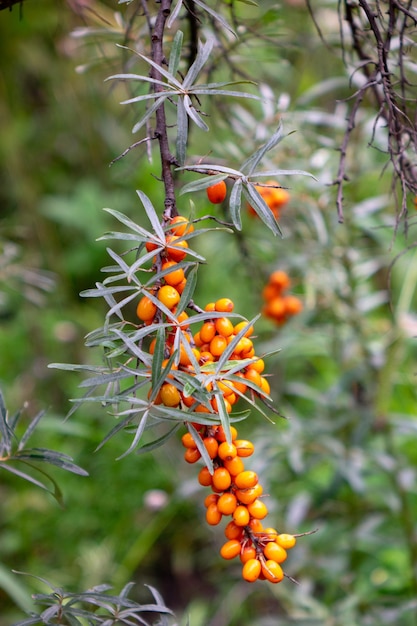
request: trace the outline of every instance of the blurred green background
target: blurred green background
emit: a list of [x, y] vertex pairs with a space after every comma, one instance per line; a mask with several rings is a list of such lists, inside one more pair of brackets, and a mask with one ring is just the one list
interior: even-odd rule
[[[262, 309], [262, 286], [273, 269], [287, 270], [304, 311], [281, 328], [262, 317], [257, 325], [257, 354], [280, 348], [280, 353], [267, 360], [274, 400], [286, 419], [274, 418], [274, 425], [255, 414], [239, 426], [239, 433], [255, 442], [256, 450], [251, 467], [260, 473], [269, 501], [271, 524], [290, 532], [318, 531], [298, 541], [285, 569], [299, 584], [286, 580], [278, 586], [242, 583], [238, 564], [221, 561], [218, 552], [224, 533], [205, 524], [203, 507], [204, 489], [197, 484], [195, 467], [185, 466], [179, 437], [153, 453], [116, 460], [131, 442], [127, 435], [119, 435], [98, 452], [93, 451], [113, 425], [112, 415], [86, 404], [65, 421], [71, 398], [80, 397], [80, 375], [47, 368], [49, 362], [100, 363], [101, 355], [84, 347], [84, 335], [101, 325], [106, 310], [102, 301], [80, 298], [80, 291], [94, 286], [108, 260], [105, 241], [94, 241], [115, 224], [102, 207], [118, 209], [147, 226], [134, 189], [140, 188], [163, 208], [163, 193], [156, 156], [150, 164], [139, 147], [108, 167], [136, 138], [130, 131], [138, 116], [133, 107], [120, 107], [125, 88], [103, 79], [121, 69], [123, 30], [115, 13], [129, 10], [112, 2], [26, 1], [20, 10], [0, 11], [0, 385], [11, 413], [25, 405], [26, 425], [39, 410], [47, 411], [30, 444], [63, 451], [89, 472], [88, 479], [56, 470], [52, 473], [64, 492], [65, 508], [61, 509], [47, 494], [3, 471], [0, 483], [0, 626], [22, 619], [30, 604], [30, 594], [44, 588], [37, 581], [13, 574], [12, 569], [27, 572], [76, 591], [106, 581], [117, 591], [129, 580], [136, 581], [135, 597], [149, 601], [144, 583], [156, 586], [183, 626], [263, 626], [282, 625], [314, 626], [415, 626], [417, 617], [415, 356], [417, 254], [413, 247], [413, 214], [408, 234], [395, 230], [395, 209], [384, 154], [367, 146], [375, 112], [367, 102], [347, 153], [350, 181], [345, 187], [345, 223], [336, 220], [334, 180], [351, 89], [342, 61], [322, 46], [304, 4], [290, 2], [238, 9], [248, 25], [235, 64], [271, 90], [277, 103], [252, 106], [229, 100], [208, 109], [210, 133], [193, 132], [188, 155], [207, 156], [236, 168], [275, 128], [279, 111], [287, 131], [294, 130], [264, 165], [309, 170], [317, 179], [298, 176], [286, 180], [292, 199], [282, 215], [283, 240], [276, 240], [261, 223], [245, 214], [242, 236], [212, 232], [196, 245], [208, 262], [200, 270], [196, 299], [201, 305], [227, 295], [236, 301], [236, 310], [250, 318]], [[179, 198], [181, 212], [202, 217], [216, 211], [202, 193]], [[339, 32], [336, 7], [328, 3], [316, 13], [332, 42]], [[85, 37], [79, 29], [93, 25], [98, 31]], [[193, 176], [178, 178], [179, 188]]]

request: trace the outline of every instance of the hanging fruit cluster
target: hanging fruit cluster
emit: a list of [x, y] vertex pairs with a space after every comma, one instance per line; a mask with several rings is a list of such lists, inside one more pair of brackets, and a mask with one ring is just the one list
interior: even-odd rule
[[[192, 300], [188, 300], [187, 273], [193, 263], [186, 260], [187, 254], [192, 254], [184, 237], [195, 235], [193, 225], [184, 217], [178, 216], [164, 223], [164, 238], [158, 241], [148, 240], [144, 244], [149, 256], [153, 254], [151, 271], [155, 272], [155, 280], [149, 280], [146, 294], [142, 296], [137, 306], [137, 314], [144, 329], [149, 326], [149, 354], [154, 356], [149, 362], [147, 377], [153, 383], [147, 397], [151, 406], [181, 420], [189, 431], [183, 435], [182, 442], [185, 448], [184, 459], [191, 464], [201, 460], [204, 464], [198, 475], [199, 484], [212, 488], [212, 492], [205, 500], [207, 522], [211, 525], [218, 525], [224, 516], [232, 516], [225, 529], [226, 542], [219, 552], [226, 560], [239, 556], [243, 566], [242, 573], [244, 580], [252, 582], [258, 579], [266, 579], [276, 584], [285, 577], [281, 565], [287, 557], [287, 550], [296, 544], [295, 536], [279, 533], [273, 528], [264, 528], [262, 521], [268, 513], [258, 475], [253, 471], [245, 469], [243, 459], [252, 455], [254, 448], [253, 442], [238, 438], [237, 429], [230, 424], [229, 417], [235, 404], [241, 399], [247, 400], [252, 406], [256, 400], [268, 400], [271, 387], [264, 373], [265, 361], [256, 355], [252, 339], [253, 325], [235, 313], [233, 300], [225, 297], [209, 303], [201, 310]], [[190, 327], [198, 324], [197, 332], [192, 332]], [[273, 285], [277, 286], [277, 271]], [[193, 311], [192, 315], [186, 314], [186, 309]], [[231, 320], [237, 317], [241, 318], [237, 323]]]
[[197, 437], [189, 432], [183, 435], [182, 442], [185, 448], [185, 460], [195, 462], [201, 455], [197, 447], [203, 444], [213, 462], [213, 473], [206, 466], [199, 471], [198, 480], [202, 486], [211, 487], [212, 492], [205, 498], [206, 516], [207, 523], [214, 526], [219, 524], [223, 517], [232, 516], [225, 528], [224, 533], [227, 540], [220, 549], [220, 555], [227, 560], [239, 557], [242, 564], [242, 578], [248, 582], [253, 582], [259, 579], [266, 579], [273, 583], [281, 582], [285, 575], [281, 565], [287, 559], [287, 551], [296, 544], [296, 536], [278, 532], [276, 529], [263, 526], [262, 522], [269, 512], [262, 498], [263, 489], [259, 482], [257, 472], [245, 469], [243, 459], [252, 455], [254, 451], [253, 442], [239, 438], [236, 428], [230, 427], [232, 442], [228, 443], [223, 426], [205, 426], [197, 429]]
[[[277, 221], [279, 218], [281, 209], [286, 206], [290, 199], [290, 196], [287, 190], [280, 186], [278, 182], [273, 180], [270, 180], [261, 185], [256, 185], [255, 188], [263, 198]], [[249, 204], [248, 209], [250, 215], [256, 216], [257, 212]]]
[[275, 270], [269, 277], [268, 283], [264, 287], [262, 294], [265, 303], [262, 309], [262, 313], [267, 317], [271, 319], [279, 325], [283, 324], [291, 317], [301, 312], [302, 308], [302, 303], [299, 298], [291, 294], [285, 293], [291, 285], [290, 279], [287, 273], [281, 270]]

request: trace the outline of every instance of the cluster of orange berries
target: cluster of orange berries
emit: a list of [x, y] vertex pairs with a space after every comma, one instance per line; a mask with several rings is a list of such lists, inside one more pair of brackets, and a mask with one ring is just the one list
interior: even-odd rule
[[291, 317], [301, 312], [302, 308], [302, 304], [300, 299], [293, 295], [285, 293], [291, 284], [290, 278], [285, 271], [277, 270], [270, 275], [268, 283], [264, 287], [262, 294], [265, 304], [262, 311], [265, 316], [273, 320], [278, 324], [283, 324]]
[[[213, 463], [213, 474], [206, 466], [201, 469], [198, 476], [199, 483], [203, 486], [211, 487], [212, 493], [205, 498], [206, 518], [209, 525], [218, 525], [224, 516], [232, 516], [224, 531], [227, 540], [220, 549], [220, 555], [225, 559], [229, 560], [239, 556], [243, 565], [242, 578], [250, 583], [262, 578], [274, 583], [280, 582], [285, 576], [281, 565], [287, 559], [287, 551], [296, 544], [296, 536], [277, 532], [275, 528], [264, 528], [261, 521], [267, 516], [268, 510], [262, 498], [263, 489], [258, 480], [257, 472], [246, 470], [242, 459], [251, 456], [254, 451], [253, 442], [238, 438], [237, 428], [230, 426], [231, 444], [227, 440], [223, 426], [196, 426], [200, 439]], [[189, 462], [195, 462], [201, 457], [197, 442], [189, 431], [181, 437], [185, 449], [185, 459]]]
[[[279, 186], [279, 183], [273, 180], [268, 180], [264, 185], [255, 185], [255, 188], [264, 200], [277, 220], [279, 219], [281, 209], [289, 202], [290, 196], [287, 190]], [[253, 207], [249, 206], [248, 209], [250, 215], [256, 216], [257, 214]]]

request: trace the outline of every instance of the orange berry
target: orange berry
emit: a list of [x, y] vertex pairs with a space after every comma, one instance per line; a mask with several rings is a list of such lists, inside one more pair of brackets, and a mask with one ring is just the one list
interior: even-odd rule
[[258, 359], [250, 364], [250, 368], [254, 369], [256, 371], [261, 375], [265, 368], [265, 363], [263, 359], [261, 358]]
[[213, 437], [206, 437], [203, 439], [203, 443], [211, 459], [214, 459], [217, 455], [219, 445], [217, 440]]
[[234, 521], [230, 521], [226, 526], [224, 530], [224, 533], [227, 539], [241, 539], [243, 535], [243, 528], [239, 526], [236, 525]]
[[232, 492], [227, 492], [222, 494], [219, 498], [217, 505], [220, 512], [225, 515], [232, 515], [237, 507], [237, 498]]
[[249, 523], [250, 519], [250, 515], [248, 510], [246, 506], [241, 504], [242, 505], [238, 505], [233, 513], [233, 520], [237, 526], [247, 526]]
[[234, 477], [243, 472], [244, 470], [244, 465], [242, 460], [237, 455], [236, 457], [230, 460], [226, 460], [223, 462], [225, 467], [233, 477]]
[[182, 282], [184, 278], [184, 270], [181, 268], [176, 268], [177, 263], [173, 261], [167, 261], [162, 264], [162, 270], [166, 270], [172, 268], [172, 271], [164, 275], [164, 280], [168, 285], [175, 286]]
[[226, 491], [230, 486], [232, 481], [231, 476], [228, 470], [224, 467], [217, 467], [214, 471], [212, 478], [212, 484], [215, 489], [219, 491]]
[[244, 332], [244, 337], [250, 337], [253, 333], [255, 328], [251, 325], [247, 325], [249, 324], [245, 321], [241, 321], [243, 322], [240, 322], [234, 326], [234, 334], [237, 335], [243, 328], [247, 329], [245, 333]]
[[288, 295], [283, 298], [284, 303], [285, 311], [287, 315], [292, 316], [300, 313], [303, 307], [300, 299], [293, 295]]
[[249, 526], [252, 532], [259, 535], [264, 532], [263, 531], [263, 526], [261, 521], [257, 519], [253, 518], [249, 521]]
[[[217, 398], [215, 397], [211, 400], [211, 404], [214, 410], [214, 411], [219, 412], [219, 408]], [[223, 398], [224, 405], [227, 413], [230, 413], [232, 409], [230, 402], [225, 398]]]
[[279, 320], [285, 319], [286, 309], [284, 301], [284, 297], [278, 296], [271, 300], [268, 304], [266, 308], [266, 314]]
[[199, 361], [200, 365], [204, 365], [206, 363], [213, 362], [214, 360], [214, 358], [212, 354], [208, 351], [201, 351], [200, 354]]
[[256, 557], [256, 548], [252, 545], [247, 545], [241, 549], [240, 558], [240, 559], [243, 564], [250, 560], [251, 559], [255, 559]]
[[[220, 426], [217, 431], [216, 434], [216, 438], [219, 442], [223, 442], [227, 440], [226, 438], [226, 434], [222, 426]], [[231, 424], [230, 428], [230, 432], [232, 441], [237, 438], [237, 429], [233, 426]]]
[[200, 338], [203, 344], [204, 343], [210, 343], [213, 338], [215, 337], [216, 333], [216, 328], [214, 322], [210, 321], [206, 321], [202, 326], [199, 332]]
[[270, 274], [269, 280], [269, 284], [273, 285], [280, 290], [284, 290], [290, 288], [290, 279], [287, 273], [281, 270], [277, 270]]
[[292, 548], [295, 546], [296, 542], [296, 537], [292, 535], [284, 533], [283, 534], [279, 534], [276, 540], [277, 543], [282, 547], [287, 550]]
[[274, 541], [277, 539], [278, 535], [277, 529], [270, 527], [264, 529], [263, 533], [266, 537], [272, 541]]
[[263, 550], [264, 555], [267, 559], [271, 559], [278, 563], [281, 563], [285, 561], [287, 557], [287, 551], [274, 541], [269, 541], [265, 546]]
[[256, 519], [263, 519], [268, 515], [268, 510], [264, 502], [257, 498], [251, 503], [247, 505], [248, 510], [251, 516]]
[[210, 202], [214, 204], [221, 204], [225, 200], [227, 193], [227, 188], [226, 184], [224, 180], [217, 183], [206, 188], [207, 197]]
[[261, 566], [262, 572], [266, 579], [273, 583], [279, 583], [284, 577], [284, 573], [280, 565], [276, 561], [269, 559]]
[[182, 281], [175, 286], [179, 294], [182, 294], [185, 288], [187, 281], [187, 280], [185, 277]]
[[246, 470], [237, 475], [234, 480], [235, 484], [238, 489], [247, 489], [255, 486], [258, 482], [258, 476], [255, 472], [250, 470]]
[[145, 321], [149, 321], [153, 320], [157, 310], [157, 306], [147, 297], [149, 296], [143, 296], [139, 302], [137, 306], [136, 313], [139, 319]]
[[184, 454], [184, 458], [186, 462], [192, 464], [196, 462], [201, 458], [201, 454], [197, 448], [187, 448]]
[[159, 246], [155, 243], [151, 241], [146, 241], [145, 246], [146, 250], [149, 252], [156, 250]]
[[234, 307], [234, 304], [232, 300], [228, 298], [221, 298], [215, 302], [215, 310], [218, 312], [232, 312]]
[[242, 574], [243, 579], [248, 582], [254, 582], [258, 579], [261, 572], [261, 565], [260, 561], [255, 558], [250, 559], [243, 565]]
[[221, 335], [217, 335], [210, 341], [209, 348], [209, 349], [213, 356], [219, 356], [223, 353], [227, 346], [227, 342], [226, 338]]
[[253, 383], [259, 387], [261, 387], [261, 375], [254, 369], [252, 367], [248, 367], [245, 373], [245, 379]]
[[194, 231], [194, 227], [184, 216], [178, 215], [171, 219], [170, 224], [170, 229], [173, 234], [177, 236], [182, 236], [185, 234], [190, 233]]
[[237, 451], [237, 455], [240, 457], [248, 457], [252, 455], [254, 451], [254, 444], [250, 441], [242, 439], [240, 440], [235, 440], [234, 443], [235, 446]]
[[167, 244], [166, 253], [171, 260], [178, 262], [184, 259], [187, 253], [188, 244], [187, 241], [179, 239], [176, 235], [169, 235], [166, 239]]
[[234, 444], [230, 444], [226, 442], [222, 442], [218, 447], [218, 455], [222, 460], [226, 460], [229, 461], [236, 457], [237, 455], [237, 450], [235, 445]]
[[211, 486], [212, 482], [212, 477], [207, 467], [203, 467], [200, 471], [198, 475], [198, 481], [200, 485], [205, 486]]
[[270, 385], [268, 381], [265, 377], [261, 376], [261, 388], [264, 393], [264, 394], [269, 395], [271, 390], [270, 387]]
[[229, 337], [233, 334], [234, 328], [233, 324], [229, 318], [225, 317], [215, 319], [215, 327], [218, 334], [224, 337]]
[[204, 343], [201, 339], [200, 332], [198, 331], [193, 335], [193, 339], [196, 346], [200, 348], [203, 344]]
[[215, 303], [213, 302], [209, 302], [205, 307], [205, 311], [210, 312], [215, 311]]
[[217, 503], [218, 500], [220, 495], [212, 493], [211, 494], [207, 495], [205, 499], [204, 500], [204, 504], [205, 508], [209, 508], [207, 507], [212, 503], [218, 504]]
[[233, 384], [234, 389], [241, 394], [245, 393], [247, 389], [247, 386], [244, 381], [245, 379], [244, 374], [241, 372], [236, 372], [235, 376], [242, 379], [242, 382], [234, 380], [232, 384]]
[[183, 446], [187, 448], [195, 448], [197, 447], [194, 439], [191, 433], [187, 432], [181, 438]]
[[247, 505], [251, 504], [252, 503], [256, 500], [258, 496], [257, 491], [255, 487], [243, 490], [239, 489], [235, 491], [235, 494], [240, 503]]
[[176, 407], [180, 404], [181, 398], [180, 392], [173, 384], [169, 383], [165, 383], [161, 386], [160, 393], [162, 402], [165, 406], [172, 407]]
[[158, 298], [162, 304], [164, 304], [167, 308], [171, 310], [177, 305], [180, 300], [180, 295], [175, 287], [168, 285], [164, 285], [159, 289], [158, 294]]
[[222, 546], [220, 550], [220, 554], [224, 559], [228, 560], [232, 559], [236, 557], [240, 554], [241, 546], [240, 542], [236, 538], [228, 541]]
[[210, 503], [206, 510], [206, 520], [209, 525], [218, 525], [222, 519], [222, 515], [218, 509], [216, 503], [212, 502], [213, 503]]

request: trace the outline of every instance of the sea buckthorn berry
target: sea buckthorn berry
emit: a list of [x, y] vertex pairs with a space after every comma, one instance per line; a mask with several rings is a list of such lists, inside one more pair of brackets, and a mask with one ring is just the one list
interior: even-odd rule
[[247, 389], [247, 385], [246, 385], [244, 376], [242, 372], [236, 372], [235, 376], [240, 379], [241, 379], [241, 381], [233, 380], [233, 386], [234, 390], [238, 392], [238, 394], [243, 394], [245, 393]]
[[194, 231], [194, 227], [188, 220], [188, 219], [180, 215], [179, 215], [172, 218], [170, 222], [170, 229], [173, 234], [177, 236], [182, 236], [186, 234], [190, 233]]
[[251, 559], [257, 558], [256, 557], [256, 548], [252, 545], [245, 545], [245, 546], [241, 548], [240, 559], [242, 563], [245, 563]]
[[172, 407], [176, 407], [180, 404], [181, 396], [179, 390], [175, 386], [170, 383], [165, 383], [161, 386], [160, 393], [162, 402], [165, 406]]
[[185, 288], [187, 281], [187, 280], [185, 277], [181, 282], [176, 285], [175, 286], [175, 287], [180, 295], [182, 294]]
[[239, 490], [239, 489], [235, 491], [235, 494], [240, 503], [247, 505], [251, 504], [256, 500], [258, 496], [257, 491], [255, 487], [252, 488], [243, 490]]
[[250, 364], [250, 368], [255, 370], [256, 371], [261, 375], [265, 368], [265, 363], [263, 359], [260, 358]]
[[184, 272], [183, 268], [177, 268], [177, 263], [173, 261], [167, 261], [162, 264], [162, 270], [166, 270], [171, 268], [173, 270], [163, 276], [164, 280], [168, 285], [175, 286], [182, 282], [184, 278]]
[[215, 311], [220, 312], [232, 312], [234, 307], [234, 304], [232, 300], [228, 298], [220, 298], [222, 299], [218, 299], [215, 303]]
[[284, 320], [286, 313], [286, 309], [283, 297], [277, 296], [268, 302], [266, 309], [266, 313], [270, 316], [275, 318], [279, 320]]
[[176, 235], [169, 235], [166, 239], [167, 244], [166, 253], [171, 260], [178, 262], [184, 259], [187, 253], [188, 244], [187, 241], [179, 239]]
[[209, 525], [218, 525], [222, 519], [222, 515], [218, 509], [216, 503], [210, 503], [206, 510], [206, 520]]
[[285, 310], [286, 315], [291, 316], [295, 315], [301, 312], [303, 307], [302, 303], [300, 299], [293, 295], [288, 295], [283, 298]]
[[199, 363], [201, 365], [205, 365], [203, 364], [209, 363], [214, 361], [214, 358], [212, 354], [208, 351], [202, 351], [200, 352]]
[[251, 441], [242, 439], [238, 440], [234, 440], [234, 444], [236, 448], [237, 454], [240, 457], [247, 457], [251, 456], [254, 452], [254, 445]]
[[231, 476], [228, 470], [224, 467], [217, 467], [214, 471], [212, 478], [212, 484], [213, 488], [219, 491], [226, 491], [230, 486], [232, 481]]
[[[216, 438], [219, 442], [223, 442], [227, 441], [226, 434], [223, 428], [223, 426], [219, 426], [219, 427], [216, 433]], [[234, 426], [230, 425], [230, 433], [232, 441], [237, 438], [237, 430]]]
[[214, 438], [216, 437], [207, 437], [203, 439], [203, 443], [211, 459], [214, 459], [217, 455], [218, 450], [219, 446], [218, 441]]
[[260, 561], [255, 558], [250, 559], [243, 565], [242, 574], [243, 579], [248, 582], [254, 582], [258, 579], [261, 572], [261, 565]]
[[259, 387], [261, 387], [261, 375], [254, 369], [250, 367], [248, 367], [245, 373], [245, 379], [253, 383]]
[[200, 485], [205, 486], [211, 486], [212, 482], [212, 476], [210, 472], [207, 467], [203, 467], [200, 471], [198, 475], [198, 481]]
[[287, 551], [282, 547], [274, 541], [269, 541], [265, 546], [263, 550], [264, 555], [267, 559], [271, 559], [277, 562], [277, 563], [281, 563], [285, 561], [287, 557]]
[[215, 328], [218, 334], [226, 338], [232, 336], [234, 329], [233, 324], [230, 318], [224, 317], [215, 319]]
[[220, 512], [225, 515], [232, 515], [237, 507], [237, 498], [232, 492], [227, 492], [222, 494], [219, 498], [217, 505]]
[[162, 304], [163, 304], [169, 309], [173, 309], [177, 305], [180, 300], [180, 295], [175, 287], [168, 285], [164, 285], [159, 289], [158, 294], [158, 298]]
[[181, 440], [184, 447], [189, 448], [196, 448], [197, 446], [195, 441], [191, 433], [187, 432], [182, 436]]
[[231, 460], [237, 456], [237, 450], [235, 445], [234, 444], [230, 444], [226, 442], [221, 442], [218, 448], [218, 456], [223, 460]]
[[146, 250], [149, 252], [156, 250], [159, 247], [158, 244], [152, 241], [146, 241], [145, 246]]
[[239, 526], [238, 527], [232, 519], [226, 526], [224, 530], [224, 533], [227, 539], [241, 539], [243, 535], [243, 528]]
[[219, 497], [219, 495], [218, 494], [210, 493], [204, 500], [204, 505], [207, 509], [209, 505], [213, 503], [217, 504]]
[[277, 583], [281, 582], [284, 577], [284, 573], [280, 565], [276, 561], [269, 559], [261, 566], [262, 572], [266, 579], [273, 583]]
[[224, 559], [228, 560], [232, 559], [236, 557], [240, 554], [241, 546], [240, 542], [236, 539], [232, 539], [227, 541], [220, 549], [220, 554]]
[[295, 546], [296, 542], [296, 537], [292, 535], [284, 533], [278, 535], [276, 542], [282, 547], [287, 550], [292, 548]]
[[265, 377], [261, 376], [261, 388], [264, 394], [269, 395], [271, 390], [270, 387], [270, 385], [268, 381]]
[[274, 541], [276, 540], [278, 536], [278, 532], [275, 528], [269, 527], [264, 529], [263, 533], [266, 537], [272, 541]]
[[197, 448], [187, 448], [184, 454], [184, 458], [186, 462], [192, 464], [196, 462], [201, 458], [201, 454]]
[[244, 321], [237, 323], [234, 327], [234, 334], [236, 335], [242, 330], [246, 327], [246, 330], [244, 334], [244, 337], [249, 337], [253, 334], [254, 330], [253, 326]]
[[244, 505], [238, 505], [233, 513], [233, 520], [237, 526], [247, 526], [249, 523], [250, 519], [250, 515], [248, 510], [246, 506]]
[[250, 470], [246, 470], [237, 475], [234, 480], [235, 484], [238, 489], [247, 489], [255, 486], [258, 482], [258, 476], [255, 472]]
[[148, 321], [153, 320], [157, 310], [157, 306], [147, 297], [149, 296], [143, 296], [139, 302], [137, 306], [136, 313], [139, 319], [143, 321]]
[[289, 288], [291, 283], [290, 279], [288, 275], [285, 271], [281, 270], [273, 271], [269, 277], [269, 283], [271, 284], [280, 290], [284, 290]]
[[209, 302], [205, 307], [205, 311], [210, 312], [215, 311], [215, 302]]
[[220, 335], [217, 335], [210, 341], [209, 346], [209, 350], [212, 354], [214, 357], [219, 356], [223, 353], [227, 346], [227, 342], [226, 338]]
[[257, 534], [261, 534], [263, 531], [263, 526], [260, 520], [254, 518], [250, 520], [249, 525], [250, 528], [253, 533]]
[[226, 181], [222, 180], [206, 188], [206, 191], [208, 199], [212, 204], [221, 204], [225, 200], [227, 193], [227, 187], [225, 182]]
[[[219, 413], [219, 404], [216, 396], [214, 396], [211, 401], [211, 404], [215, 412]], [[227, 413], [231, 413], [232, 407], [229, 401], [225, 398], [223, 398], [223, 401], [225, 409]]]
[[259, 499], [257, 499], [251, 503], [247, 505], [248, 510], [251, 516], [256, 519], [263, 519], [268, 515], [268, 510], [264, 502]]
[[244, 464], [242, 460], [237, 455], [236, 457], [230, 460], [226, 460], [223, 462], [224, 466], [229, 472], [234, 478], [236, 476], [244, 471]]
[[199, 332], [202, 343], [209, 343], [213, 339], [216, 334], [216, 330], [215, 323], [211, 321], [206, 321], [202, 326]]

